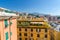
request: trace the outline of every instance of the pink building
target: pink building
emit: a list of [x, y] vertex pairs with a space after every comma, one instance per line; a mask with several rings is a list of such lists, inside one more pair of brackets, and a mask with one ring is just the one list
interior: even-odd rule
[[7, 9], [1, 8], [0, 9], [0, 40], [17, 40], [17, 18], [16, 20], [17, 16], [17, 15], [13, 13], [16, 13]]

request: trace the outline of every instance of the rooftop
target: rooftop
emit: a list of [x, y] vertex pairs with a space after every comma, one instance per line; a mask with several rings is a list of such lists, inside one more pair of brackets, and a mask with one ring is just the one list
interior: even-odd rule
[[13, 17], [17, 17], [19, 15], [16, 15], [16, 12], [10, 10], [5, 8], [0, 7], [0, 19], [7, 19], [11, 17], [12, 16]]

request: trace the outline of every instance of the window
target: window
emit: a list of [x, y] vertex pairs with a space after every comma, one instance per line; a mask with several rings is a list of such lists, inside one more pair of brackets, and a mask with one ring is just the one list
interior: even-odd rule
[[47, 38], [47, 34], [46, 33], [45, 38]]
[[50, 16], [48, 20], [51, 21], [52, 20]]
[[19, 31], [21, 31], [21, 28], [19, 28]]
[[6, 18], [4, 21], [5, 27], [9, 26], [8, 25], [8, 22]]
[[19, 38], [19, 40], [22, 40], [22, 38]]
[[11, 27], [12, 23], [10, 20], [10, 25]]
[[60, 32], [60, 27], [59, 30]]
[[8, 32], [5, 33], [6, 39], [7, 40], [8, 40]]
[[32, 38], [28, 39], [31, 40], [31, 39]]
[[24, 30], [27, 31], [27, 29]]
[[53, 20], [55, 20], [55, 17], [53, 17]]
[[45, 32], [47, 32], [47, 29], [45, 29]]
[[57, 19], [60, 19], [60, 17], [57, 17]]
[[37, 33], [37, 37], [40, 37], [39, 33], [38, 35]]
[[27, 38], [24, 39], [27, 40]]
[[31, 40], [35, 40], [32, 38], [28, 39]]
[[21, 32], [19, 35], [21, 36]]
[[29, 25], [36, 26], [43, 26], [43, 24], [32, 24], [32, 23]]
[[34, 29], [31, 29], [31, 33], [33, 30]]
[[24, 33], [24, 36], [27, 36], [27, 33]]
[[33, 34], [31, 32], [31, 37], [33, 37]]
[[36, 29], [36, 32], [40, 32], [42, 30], [40, 29]]

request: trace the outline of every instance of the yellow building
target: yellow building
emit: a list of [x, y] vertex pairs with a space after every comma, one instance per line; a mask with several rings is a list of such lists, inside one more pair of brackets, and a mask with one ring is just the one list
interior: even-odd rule
[[50, 32], [51, 38], [53, 40], [60, 40], [60, 24], [53, 22], [50, 23], [52, 27], [51, 28]]
[[60, 32], [59, 32], [55, 30], [51, 30], [50, 34], [51, 33], [52, 34], [51, 37], [52, 40], [60, 40]]
[[60, 32], [56, 33], [58, 34], [57, 37], [58, 35], [57, 40], [60, 40]]
[[50, 29], [50, 40], [57, 40], [56, 36], [57, 38], [57, 31], [53, 29]]
[[18, 40], [51, 40], [50, 33], [50, 25], [47, 23], [45, 18], [41, 18], [31, 17], [20, 17], [20, 19], [18, 19], [18, 27], [17, 30], [18, 28], [17, 34], [18, 32], [17, 38], [18, 36]]

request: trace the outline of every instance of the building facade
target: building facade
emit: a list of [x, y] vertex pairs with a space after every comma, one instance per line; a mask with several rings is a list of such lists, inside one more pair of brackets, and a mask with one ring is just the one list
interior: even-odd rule
[[50, 26], [46, 21], [44, 18], [40, 17], [40, 18], [31, 17], [27, 18], [29, 17], [24, 17], [24, 18], [20, 16], [20, 19], [18, 19], [18, 23], [17, 32], [18, 36], [17, 34], [18, 40], [50, 40], [51, 39], [50, 30]]
[[46, 15], [48, 16], [44, 16], [48, 19], [49, 22], [53, 22], [60, 23], [60, 16], [56, 16]]
[[8, 10], [4, 8], [0, 8], [0, 40], [17, 40], [17, 18], [16, 20], [17, 16], [17, 15], [13, 13], [15, 12]]

